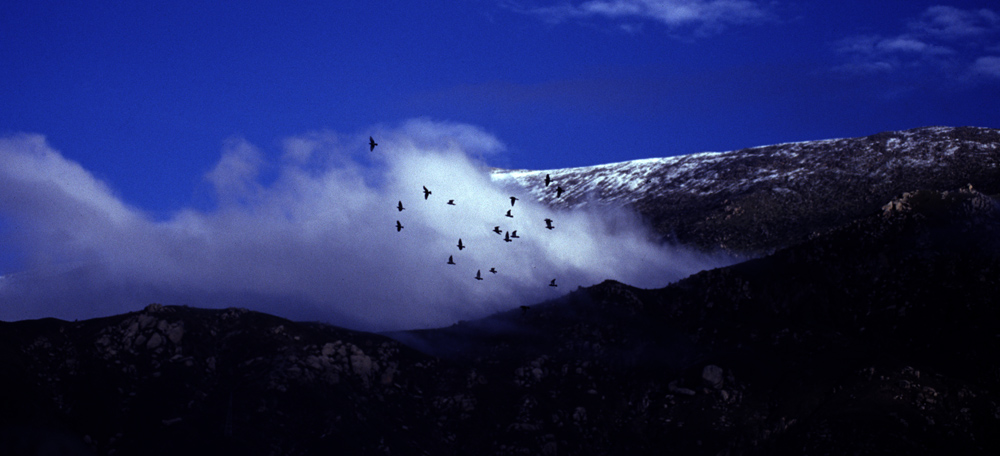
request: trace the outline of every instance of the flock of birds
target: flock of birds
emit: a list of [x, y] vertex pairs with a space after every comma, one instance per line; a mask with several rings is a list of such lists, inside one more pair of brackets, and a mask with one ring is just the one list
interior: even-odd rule
[[[515, 239], [519, 239], [517, 230], [509, 231], [501, 230], [499, 224], [491, 231], [499, 235], [503, 233], [505, 242], [511, 242]], [[544, 220], [546, 229], [553, 230], [555, 227], [552, 219], [546, 218]], [[424, 200], [428, 200], [430, 196], [433, 192], [423, 185], [423, 192]], [[557, 184], [555, 190], [558, 199], [565, 190]], [[466, 248], [461, 238], [458, 238], [457, 249], [460, 251]], [[371, 136], [369, 140], [370, 151], [373, 151], [377, 144]], [[400, 220], [396, 220], [396, 226], [397, 232], [401, 232], [404, 227]], [[449, 255], [448, 260], [445, 264], [456, 265], [454, 255]], [[545, 180], [545, 186], [548, 187], [552, 182], [550, 175], [546, 173]], [[473, 279], [478, 280], [484, 280], [480, 268]], [[400, 200], [395, 208], [400, 212], [406, 209]], [[514, 196], [510, 196], [511, 207], [513, 208], [518, 198]], [[513, 218], [512, 210], [514, 210], [509, 208], [506, 212], [505, 217]], [[548, 286], [557, 288], [556, 279], [552, 279]], [[493, 274], [497, 274], [499, 272], [492, 266], [488, 271]], [[456, 206], [454, 199], [449, 199], [446, 204]], [[522, 306], [522, 310], [526, 310], [525, 306]]]

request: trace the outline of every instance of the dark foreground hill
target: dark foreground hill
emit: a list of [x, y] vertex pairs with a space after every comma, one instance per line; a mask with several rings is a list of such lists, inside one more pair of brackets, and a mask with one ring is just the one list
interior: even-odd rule
[[663, 289], [645, 291], [612, 281], [574, 292], [561, 299], [446, 328], [391, 334], [393, 338], [284, 319], [238, 309], [209, 310], [151, 305], [141, 312], [78, 322], [42, 320], [0, 324], [0, 454], [706, 454], [999, 454], [1000, 445], [1000, 320], [996, 297], [1000, 291], [1000, 212], [995, 201], [974, 190], [946, 192], [925, 191], [906, 194], [867, 216], [801, 244], [749, 262], [700, 273]]

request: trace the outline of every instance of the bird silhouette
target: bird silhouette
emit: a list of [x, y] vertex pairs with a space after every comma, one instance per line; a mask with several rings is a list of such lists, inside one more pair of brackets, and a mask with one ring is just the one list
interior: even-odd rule
[[455, 265], [456, 264], [453, 260], [453, 256], [450, 255], [448, 260], [447, 264]]
[[555, 284], [556, 279], [552, 279], [549, 285], [551, 287], [556, 287], [559, 286]]
[[514, 203], [519, 199], [511, 195], [511, 197], [510, 197], [512, 208], [514, 205]]
[[546, 228], [550, 230], [554, 229], [554, 227], [552, 224], [552, 220], [547, 218], [544, 220], [546, 224]]
[[398, 211], [401, 211], [405, 209], [402, 204], [400, 200], [397, 207]]
[[551, 179], [549, 174], [546, 174], [545, 181], [546, 188], [551, 183]]
[[465, 247], [462, 242], [461, 237], [458, 242], [457, 246], [460, 251], [465, 248]]
[[403, 225], [397, 220], [396, 224], [397, 232], [401, 231], [402, 228], [403, 230]]
[[497, 269], [496, 271], [495, 267], [491, 267], [489, 271], [490, 272], [494, 274], [498, 273], [497, 272]]
[[504, 239], [505, 242], [511, 242], [510, 234], [511, 233], [507, 232]]
[[378, 145], [370, 135], [369, 142], [370, 148], [370, 152], [373, 151], [374, 147]]
[[426, 201], [428, 198], [428, 197], [432, 192], [428, 190], [426, 186], [423, 186], [423, 191], [425, 199]]
[[475, 277], [476, 280], [483, 280], [483, 278], [481, 276], [481, 270], [477, 270], [477, 275]]
[[499, 227], [500, 226], [495, 226], [493, 230], [493, 232], [494, 232], [499, 235], [503, 233], [502, 229], [501, 231]]
[[561, 186], [557, 186], [556, 190], [557, 194], [557, 198], [561, 197], [561, 196], [564, 191]]
[[514, 238], [519, 238], [521, 237], [517, 236], [517, 230], [513, 230], [511, 236], [512, 240]]
[[522, 311], [522, 316], [524, 316], [529, 309], [530, 307], [526, 305], [521, 305], [520, 308]]
[[508, 210], [505, 215], [507, 217], [513, 218], [513, 215], [511, 214], [511, 210]]
[[453, 198], [452, 200], [450, 200], [445, 204], [451, 205], [455, 205]]

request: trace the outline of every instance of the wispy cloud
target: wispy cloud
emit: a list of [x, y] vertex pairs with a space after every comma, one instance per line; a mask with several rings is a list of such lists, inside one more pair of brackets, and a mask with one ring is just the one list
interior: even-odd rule
[[[17, 223], [0, 241], [25, 253], [26, 271], [8, 276], [0, 284], [0, 320], [46, 317], [83, 318], [135, 310], [150, 302], [208, 307], [241, 306], [298, 319], [318, 319], [361, 329], [394, 329], [441, 325], [555, 297], [564, 292], [611, 278], [646, 287], [659, 286], [720, 262], [682, 249], [661, 246], [636, 217], [626, 212], [555, 211], [524, 197], [512, 209], [508, 197], [517, 192], [494, 183], [479, 156], [501, 153], [505, 146], [498, 138], [472, 125], [417, 119], [392, 127], [375, 127], [362, 133], [317, 132], [286, 139], [282, 153], [274, 160], [243, 139], [227, 141], [217, 166], [205, 175], [218, 191], [218, 207], [209, 210], [185, 209], [159, 220], [121, 202], [109, 185], [51, 147], [41, 135], [21, 135], [0, 140], [0, 215]], [[521, 238], [509, 244], [490, 230], [499, 225], [503, 231], [517, 230]], [[380, 145], [370, 154], [366, 143], [370, 133]], [[544, 218], [556, 219], [557, 230], [544, 230]], [[434, 193], [425, 201], [421, 187], [426, 186]], [[455, 247], [460, 237], [467, 248], [461, 251]], [[555, 277], [560, 288], [546, 286]], [[486, 279], [473, 279], [478, 269]], [[445, 264], [451, 255], [457, 265]], [[406, 210], [395, 209], [401, 200]], [[514, 218], [503, 216], [511, 208]]]
[[516, 6], [516, 10], [537, 16], [552, 23], [559, 23], [571, 20], [585, 20], [595, 18], [601, 18], [614, 21], [627, 31], [633, 32], [637, 30], [636, 21], [649, 21], [659, 23], [671, 29], [691, 28], [698, 34], [714, 33], [732, 25], [763, 22], [770, 19], [771, 15], [760, 3], [748, 0], [592, 0], [583, 2], [568, 2], [553, 6]]
[[1000, 56], [985, 56], [977, 59], [972, 66], [972, 70], [974, 73], [993, 78], [1000, 78]]
[[964, 10], [949, 6], [931, 6], [923, 13], [920, 18], [910, 22], [909, 27], [914, 32], [947, 40], [953, 40], [980, 37], [995, 33], [1000, 27], [1000, 14], [988, 9]]
[[[877, 73], [892, 74], [904, 71], [931, 72], [950, 79], [966, 80], [973, 75], [982, 74], [989, 64], [989, 58], [983, 55], [989, 52], [993, 37], [1000, 34], [1000, 15], [989, 9], [965, 10], [949, 6], [933, 6], [925, 10], [920, 16], [905, 22], [896, 34], [863, 35], [847, 37], [834, 44], [834, 49], [843, 61], [834, 67], [835, 71], [846, 74], [870, 74]], [[985, 63], [980, 63], [980, 59], [986, 57]]]

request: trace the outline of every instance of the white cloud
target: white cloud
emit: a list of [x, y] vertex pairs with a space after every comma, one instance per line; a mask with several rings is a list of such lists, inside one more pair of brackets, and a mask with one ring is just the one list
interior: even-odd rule
[[[240, 306], [300, 319], [317, 319], [367, 330], [443, 325], [539, 301], [610, 278], [645, 287], [656, 287], [721, 262], [652, 241], [641, 222], [629, 213], [557, 212], [524, 198], [511, 208], [508, 190], [491, 181], [486, 166], [469, 155], [496, 153], [504, 148], [497, 138], [472, 125], [416, 119], [395, 127], [372, 128], [379, 145], [371, 155], [366, 145], [369, 133], [345, 135], [325, 131], [288, 139], [278, 163], [270, 163], [257, 148], [243, 140], [228, 141], [217, 166], [206, 177], [220, 189], [219, 208], [208, 210], [184, 209], [160, 221], [120, 202], [107, 185], [50, 147], [40, 136], [18, 136], [0, 140], [0, 214], [23, 228], [1, 240], [25, 253], [31, 270], [9, 276], [0, 292], [0, 320], [46, 317], [83, 318], [132, 311], [151, 302], [209, 307]], [[490, 230], [498, 225], [505, 231], [517, 230], [521, 238], [508, 244]], [[262, 182], [259, 170], [274, 166], [278, 172], [271, 182]], [[556, 219], [557, 230], [544, 230], [544, 218]], [[430, 199], [423, 199], [422, 186], [433, 190]], [[482, 282], [472, 279], [478, 269], [486, 276]], [[400, 233], [395, 228], [397, 219], [405, 226]], [[514, 218], [504, 217], [505, 210], [513, 209]], [[560, 288], [546, 286], [555, 277]], [[400, 213], [395, 207], [400, 200], [406, 208]], [[455, 248], [460, 237], [467, 249]], [[458, 265], [445, 264], [450, 254]]]
[[[551, 22], [561, 22], [572, 19], [583, 19], [600, 17], [615, 21], [644, 20], [657, 22], [670, 28], [693, 27], [702, 33], [717, 31], [728, 25], [763, 22], [772, 16], [757, 2], [746, 0], [592, 0], [580, 3], [567, 3], [557, 6], [520, 8], [523, 12], [531, 13]], [[632, 25], [625, 30], [635, 30]]]
[[985, 56], [977, 59], [972, 66], [972, 73], [992, 77], [1000, 78], [1000, 56]]
[[264, 163], [264, 158], [261, 152], [254, 146], [241, 138], [231, 138], [225, 143], [221, 159], [214, 168], [205, 177], [214, 187], [220, 199], [227, 200], [234, 198], [252, 196], [257, 188], [256, 180]]

